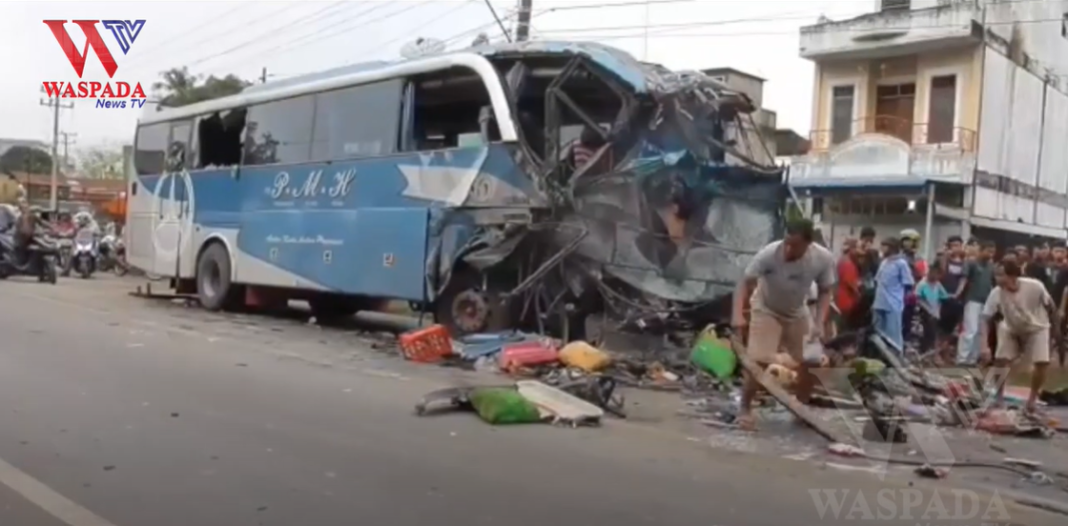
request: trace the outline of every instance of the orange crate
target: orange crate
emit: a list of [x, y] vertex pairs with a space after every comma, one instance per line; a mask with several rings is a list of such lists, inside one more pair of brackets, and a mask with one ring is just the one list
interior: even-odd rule
[[434, 325], [427, 328], [408, 332], [400, 336], [399, 343], [402, 352], [405, 358], [414, 362], [427, 363], [437, 362], [453, 354], [452, 340], [447, 329], [441, 325]]

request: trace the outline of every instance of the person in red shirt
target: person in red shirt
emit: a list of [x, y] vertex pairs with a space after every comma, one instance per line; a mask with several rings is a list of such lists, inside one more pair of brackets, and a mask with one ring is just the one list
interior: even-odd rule
[[835, 303], [840, 315], [840, 332], [857, 330], [863, 327], [865, 318], [864, 308], [862, 304], [862, 279], [861, 270], [864, 263], [865, 250], [856, 239], [846, 239], [844, 246], [843, 253], [837, 265], [838, 280]]

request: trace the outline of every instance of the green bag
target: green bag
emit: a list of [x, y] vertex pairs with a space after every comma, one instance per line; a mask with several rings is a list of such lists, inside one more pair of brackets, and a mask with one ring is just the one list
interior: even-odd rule
[[537, 406], [525, 398], [516, 389], [500, 388], [485, 388], [476, 390], [470, 395], [470, 401], [476, 412], [485, 422], [495, 425], [533, 423], [541, 421], [541, 416]]
[[738, 362], [737, 357], [727, 341], [718, 339], [713, 329], [705, 329], [696, 341], [690, 359], [697, 367], [721, 380], [729, 378], [734, 374]]

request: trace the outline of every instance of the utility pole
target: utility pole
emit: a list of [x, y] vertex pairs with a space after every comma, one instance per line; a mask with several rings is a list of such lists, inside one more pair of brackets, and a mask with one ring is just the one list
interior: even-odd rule
[[533, 0], [518, 0], [518, 10], [516, 30], [515, 40], [518, 42], [528, 41], [530, 36], [530, 26], [532, 14], [532, 8]]
[[267, 81], [268, 76], [268, 72], [266, 67], [263, 67], [262, 70], [260, 79], [261, 83], [266, 83]]
[[70, 166], [69, 161], [69, 145], [76, 143], [77, 134], [68, 132], [59, 132], [63, 139], [63, 166], [65, 167]]
[[53, 112], [52, 160], [50, 190], [50, 201], [49, 210], [54, 213], [58, 208], [58, 201], [59, 145], [59, 118], [61, 110], [66, 109], [73, 109], [74, 103], [68, 103], [64, 104], [58, 96], [40, 100], [40, 105], [49, 106]]

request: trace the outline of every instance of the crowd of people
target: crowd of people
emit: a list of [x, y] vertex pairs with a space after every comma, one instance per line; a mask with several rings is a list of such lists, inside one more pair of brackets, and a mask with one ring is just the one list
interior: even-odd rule
[[[797, 398], [806, 403], [813, 384], [804, 355], [805, 342], [827, 339], [833, 332], [858, 331], [869, 327], [883, 336], [898, 353], [915, 350], [920, 356], [932, 356], [935, 362], [965, 367], [992, 366], [997, 375], [1004, 375], [1011, 364], [1024, 359], [1033, 365], [1031, 393], [1024, 410], [1033, 411], [1054, 349], [1063, 367], [1066, 349], [1060, 343], [1063, 315], [1068, 308], [1068, 250], [1064, 243], [1014, 247], [998, 258], [998, 248], [993, 242], [951, 237], [929, 262], [920, 257], [921, 235], [910, 228], [877, 241], [877, 232], [869, 226], [862, 229], [858, 238], [846, 240], [840, 255], [815, 242], [816, 234], [812, 221], [798, 220], [788, 223], [784, 239], [769, 244], [754, 256], [735, 292], [732, 326], [746, 338], [750, 358], [765, 366], [775, 362], [777, 353], [787, 352], [799, 366]], [[759, 387], [756, 379], [747, 377], [741, 404], [740, 425], [752, 426], [751, 402]], [[994, 406], [1001, 405], [1003, 378], [994, 377], [998, 389]], [[816, 290], [814, 301], [810, 301], [812, 288]]]

